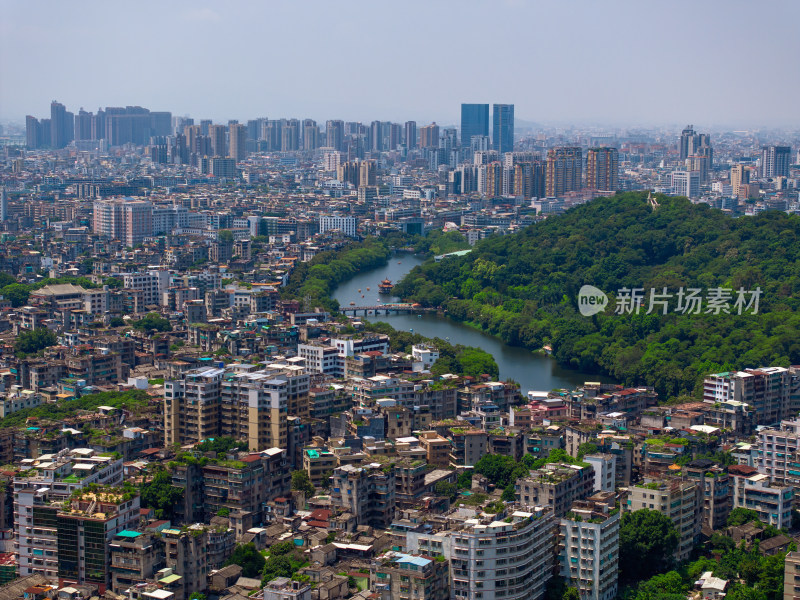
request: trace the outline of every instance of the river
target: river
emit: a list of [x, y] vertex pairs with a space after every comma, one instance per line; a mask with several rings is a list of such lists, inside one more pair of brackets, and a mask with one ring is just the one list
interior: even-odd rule
[[[520, 383], [523, 394], [530, 390], [547, 391], [557, 388], [573, 389], [587, 381], [611, 381], [607, 378], [595, 375], [586, 375], [574, 370], [562, 368], [550, 357], [521, 348], [508, 345], [498, 338], [472, 328], [459, 322], [433, 314], [427, 313], [420, 316], [404, 314], [371, 316], [370, 320], [387, 321], [394, 329], [412, 331], [431, 338], [438, 337], [455, 344], [479, 347], [493, 355], [499, 367], [501, 380], [512, 379]], [[353, 301], [357, 306], [374, 305], [380, 302], [399, 301], [400, 298], [378, 295], [378, 283], [386, 277], [396, 283], [415, 266], [425, 261], [410, 253], [398, 253], [392, 257], [387, 265], [360, 273], [350, 280], [338, 286], [334, 293], [334, 297], [344, 309]]]

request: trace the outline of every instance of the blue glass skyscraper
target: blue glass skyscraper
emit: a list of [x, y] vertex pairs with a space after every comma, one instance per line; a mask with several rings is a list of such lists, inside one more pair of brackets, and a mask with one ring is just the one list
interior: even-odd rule
[[489, 136], [489, 104], [465, 104], [461, 103], [461, 143], [462, 147], [469, 148], [471, 144], [471, 140], [473, 136]]
[[492, 135], [493, 149], [503, 153], [513, 151], [514, 137], [514, 104], [493, 104], [493, 128]]

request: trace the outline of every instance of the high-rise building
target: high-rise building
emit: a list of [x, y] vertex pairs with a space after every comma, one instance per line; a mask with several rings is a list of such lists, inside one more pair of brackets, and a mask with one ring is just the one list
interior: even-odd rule
[[374, 152], [379, 152], [384, 150], [383, 142], [382, 123], [379, 121], [373, 121], [370, 125], [370, 134], [371, 150]]
[[410, 531], [406, 532], [406, 550], [410, 553], [418, 553], [433, 557], [442, 557], [450, 561], [451, 598], [502, 598], [506, 600], [537, 600], [543, 597], [547, 585], [553, 574], [554, 549], [558, 524], [551, 509], [545, 506], [531, 507], [517, 504], [508, 506], [499, 514], [477, 512], [472, 517], [462, 508], [440, 516], [432, 530], [424, 532]]
[[788, 146], [766, 146], [762, 148], [761, 159], [761, 177], [769, 178], [778, 177], [788, 177], [791, 160], [791, 148]]
[[675, 551], [675, 559], [680, 562], [687, 560], [699, 539], [702, 524], [703, 488], [701, 482], [674, 480], [655, 482], [647, 486], [634, 486], [629, 489], [629, 494], [626, 510], [633, 511], [644, 509], [656, 510], [671, 519], [679, 535], [679, 543]]
[[800, 373], [793, 367], [788, 369], [781, 367], [764, 367], [757, 369], [747, 369], [743, 371], [712, 374], [704, 378], [703, 393], [703, 401], [710, 404], [733, 401], [749, 404], [755, 410], [757, 423], [767, 425], [779, 423], [783, 419], [797, 414], [800, 409]]
[[439, 126], [434, 122], [429, 125], [421, 128], [420, 129], [420, 148], [439, 148]]
[[236, 162], [239, 162], [245, 160], [247, 156], [247, 126], [239, 123], [229, 125], [229, 149], [228, 156]]
[[[123, 479], [122, 459], [100, 456], [100, 453], [85, 448], [48, 455], [46, 462], [36, 458], [31, 465], [32, 470], [14, 478], [14, 511], [17, 537], [15, 547], [18, 563], [18, 574], [24, 576], [38, 573], [57, 580], [63, 564], [59, 552], [62, 546], [59, 542], [61, 535], [58, 511], [73, 493], [100, 483], [107, 485], [120, 485]], [[105, 544], [105, 539], [99, 546], [91, 549], [101, 551]], [[36, 469], [40, 463], [48, 468]]]
[[326, 146], [334, 149], [338, 151], [342, 151], [344, 146], [344, 122], [340, 120], [328, 120], [326, 123]]
[[467, 148], [471, 148], [471, 143], [473, 136], [489, 136], [489, 104], [465, 104], [461, 103], [461, 145]]
[[503, 196], [503, 165], [499, 162], [493, 162], [486, 166], [486, 187], [485, 194], [491, 198]]
[[319, 232], [324, 233], [327, 231], [339, 231], [345, 235], [352, 237], [357, 235], [358, 220], [357, 217], [336, 215], [325, 215], [320, 217]]
[[671, 173], [671, 186], [673, 195], [684, 196], [688, 198], [694, 198], [700, 195], [700, 174], [698, 171], [676, 170]]
[[493, 104], [493, 128], [492, 132], [493, 148], [501, 153], [509, 152], [513, 151], [514, 143], [514, 104]]
[[590, 148], [587, 153], [587, 164], [586, 187], [590, 189], [609, 191], [616, 191], [619, 185], [618, 174], [618, 150], [615, 148], [603, 147], [601, 148]]
[[199, 125], [200, 129], [202, 135], [210, 136], [213, 138], [211, 131], [212, 125], [212, 120], [208, 119], [201, 120]]
[[739, 164], [731, 167], [730, 174], [730, 178], [732, 193], [733, 197], [738, 198], [740, 197], [740, 186], [750, 183], [750, 169], [743, 165]]
[[361, 162], [359, 166], [359, 176], [358, 187], [368, 186], [372, 186], [376, 185], [377, 171], [377, 163], [373, 160], [367, 160]]
[[693, 146], [694, 144], [695, 132], [692, 125], [688, 125], [681, 133], [679, 144], [679, 160], [684, 161], [692, 152]]
[[383, 597], [390, 598], [405, 598], [412, 587], [410, 583], [413, 579], [413, 599], [418, 600], [449, 600], [450, 596], [449, 573], [449, 565], [447, 561], [437, 561], [425, 556], [404, 554], [399, 552], [389, 551], [379, 556], [371, 561], [370, 570], [371, 588]]
[[5, 187], [0, 187], [0, 222], [5, 222], [8, 218], [8, 199], [7, 192]]
[[38, 119], [30, 115], [26, 116], [26, 147], [29, 149], [39, 149], [42, 145], [42, 135], [40, 123]]
[[316, 150], [319, 146], [319, 136], [320, 138], [319, 128], [316, 122], [311, 119], [305, 119], [303, 122], [303, 149], [307, 151]]
[[568, 513], [560, 522], [559, 552], [560, 574], [567, 582], [578, 587], [581, 600], [612, 600], [616, 597], [618, 581], [618, 563], [620, 512], [615, 506], [616, 495], [612, 492], [598, 493], [584, 501], [575, 502]]
[[404, 138], [407, 149], [412, 149], [417, 147], [417, 129], [415, 121], [407, 121], [404, 126]]
[[577, 467], [572, 465], [555, 463], [549, 463], [540, 469], [531, 471], [529, 475], [516, 481], [516, 491], [517, 501], [529, 505], [549, 505], [557, 517], [563, 517], [575, 501], [584, 500], [592, 494], [594, 487], [594, 469], [590, 466]]
[[73, 140], [74, 136], [74, 115], [66, 110], [65, 106], [55, 101], [51, 102], [51, 125], [50, 146], [56, 149], [63, 148]]
[[580, 147], [559, 147], [548, 150], [546, 162], [546, 174], [545, 195], [549, 197], [562, 197], [565, 193], [581, 189], [582, 183], [582, 151]]
[[203, 123], [202, 121], [200, 127], [201, 135], [210, 137], [211, 153], [212, 155], [218, 157], [223, 157], [227, 156], [226, 129], [225, 125], [210, 125], [206, 127], [207, 133], [203, 133]]
[[123, 241], [126, 245], [131, 247], [142, 243], [144, 239], [152, 235], [153, 215], [152, 205], [149, 201], [135, 200], [130, 198], [122, 199], [103, 199], [94, 201], [93, 232], [104, 237]]
[[785, 559], [784, 579], [783, 596], [783, 600], [800, 600], [800, 552], [788, 552]]
[[92, 113], [84, 111], [82, 107], [74, 118], [74, 134], [75, 140], [92, 140], [92, 123], [93, 117]]
[[286, 152], [295, 151], [299, 150], [300, 136], [300, 132], [301, 126], [299, 120], [295, 119], [289, 119], [284, 122], [281, 131], [281, 151]]
[[343, 508], [355, 516], [358, 525], [365, 525], [381, 529], [387, 528], [393, 520], [396, 506], [395, 498], [396, 490], [395, 474], [393, 468], [386, 472], [376, 463], [361, 467], [348, 464], [335, 468], [331, 477], [331, 501], [333, 505]]

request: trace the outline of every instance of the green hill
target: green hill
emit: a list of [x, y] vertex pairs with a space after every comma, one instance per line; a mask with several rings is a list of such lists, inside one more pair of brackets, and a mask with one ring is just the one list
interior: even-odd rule
[[[693, 205], [685, 198], [657, 197], [661, 206], [653, 211], [643, 193], [623, 193], [610, 198], [600, 198], [512, 235], [490, 238], [479, 243], [469, 255], [415, 268], [395, 289], [404, 298], [427, 305], [442, 305], [454, 319], [472, 322], [509, 343], [535, 349], [552, 344], [555, 358], [562, 364], [591, 373], [605, 373], [625, 383], [654, 385], [664, 397], [699, 391], [703, 376], [718, 369], [800, 364], [800, 217], [774, 212], [735, 219], [705, 205]], [[604, 312], [587, 318], [578, 312], [578, 290], [587, 283], [609, 294], [609, 304]], [[617, 291], [623, 288], [644, 288], [645, 298], [640, 314], [615, 314]], [[679, 288], [701, 288], [702, 314], [682, 314], [675, 311]], [[733, 289], [729, 314], [706, 313], [708, 290], [719, 287]], [[736, 314], [737, 289], [749, 290], [762, 289], [757, 314]], [[647, 312], [651, 287], [661, 292], [664, 287], [673, 295], [666, 315]]]

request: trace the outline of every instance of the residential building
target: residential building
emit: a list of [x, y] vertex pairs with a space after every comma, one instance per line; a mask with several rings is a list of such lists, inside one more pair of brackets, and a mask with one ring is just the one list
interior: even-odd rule
[[568, 585], [577, 586], [581, 600], [612, 600], [616, 597], [618, 584], [619, 536], [621, 511], [615, 506], [616, 494], [612, 493], [602, 493], [574, 503], [565, 517], [560, 520], [559, 555], [560, 574]]
[[395, 598], [406, 598], [418, 600], [450, 600], [449, 561], [438, 561], [422, 555], [414, 555], [391, 551], [383, 554], [372, 560], [370, 566], [370, 589], [379, 595], [380, 600], [391, 600]]
[[576, 191], [582, 188], [582, 151], [580, 147], [559, 147], [548, 150], [545, 167], [545, 196], [550, 197], [561, 197], [568, 192]]
[[594, 471], [594, 484], [593, 491], [611, 492], [615, 490], [616, 484], [617, 460], [617, 456], [613, 454], [592, 454], [583, 456], [583, 460], [591, 465]]
[[435, 122], [427, 126], [422, 127], [419, 129], [420, 137], [420, 142], [419, 144], [421, 148], [439, 148], [439, 128]]
[[407, 531], [406, 536], [406, 551], [434, 557], [441, 556], [450, 561], [451, 599], [484, 599], [503, 598], [507, 600], [539, 600], [543, 595], [547, 584], [553, 575], [557, 521], [549, 508], [509, 505], [501, 514], [493, 514], [457, 508], [431, 524], [433, 530], [429, 532]]
[[675, 559], [680, 562], [687, 560], [699, 538], [702, 524], [703, 506], [703, 485], [696, 481], [683, 481], [675, 479], [667, 481], [646, 483], [633, 486], [629, 490], [626, 510], [633, 511], [644, 509], [656, 510], [669, 517], [672, 521], [679, 535], [679, 543], [675, 553]]
[[451, 467], [473, 467], [488, 451], [488, 436], [487, 432], [480, 429], [465, 427], [454, 427], [449, 429], [449, 437], [451, 441], [451, 445], [449, 457], [449, 462]]
[[287, 577], [279, 577], [267, 582], [262, 591], [263, 600], [311, 600], [312, 596], [312, 587], [308, 584], [293, 580]]
[[134, 530], [123, 530], [118, 533], [110, 540], [108, 545], [110, 557], [109, 562], [109, 570], [111, 575], [110, 590], [116, 594], [123, 595], [130, 588], [152, 579], [159, 570], [165, 566], [165, 559], [164, 544], [161, 538], [153, 533], [145, 533]]
[[[111, 580], [109, 542], [117, 533], [138, 525], [140, 503], [138, 494], [131, 492], [123, 492], [116, 488], [100, 486], [91, 490], [87, 488], [77, 490], [64, 502], [40, 502], [33, 505], [34, 536], [39, 526], [44, 530], [54, 528], [57, 542], [57, 574], [59, 582], [81, 584], [95, 584], [103, 592], [109, 588]], [[43, 555], [43, 549], [33, 548], [34, 557]], [[43, 494], [40, 499], [46, 499]]]
[[733, 489], [733, 508], [744, 508], [756, 511], [762, 523], [772, 525], [779, 529], [791, 525], [791, 510], [794, 497], [794, 487], [771, 482], [769, 475], [757, 473], [755, 469], [741, 465], [735, 465], [728, 468]]
[[[43, 455], [36, 459], [24, 459], [22, 475], [14, 478], [14, 513], [19, 576], [26, 576], [38, 573], [53, 579], [59, 578], [58, 525], [57, 511], [72, 494], [85, 488], [91, 484], [110, 486], [121, 485], [123, 477], [122, 459], [100, 456], [98, 452], [89, 448], [77, 448], [72, 450], [64, 450], [54, 455]], [[26, 473], [26, 469], [35, 469], [36, 475], [30, 476]]]
[[703, 486], [703, 499], [702, 513], [703, 525], [713, 530], [719, 529], [726, 526], [728, 517], [732, 508], [732, 492], [731, 479], [727, 471], [708, 459], [695, 459], [687, 464], [684, 468], [686, 480], [696, 481]]
[[619, 165], [618, 150], [615, 148], [603, 147], [601, 148], [590, 148], [587, 152], [587, 162], [586, 187], [593, 190], [616, 191], [619, 187]]
[[331, 477], [331, 500], [334, 505], [344, 508], [355, 516], [359, 525], [367, 525], [378, 528], [387, 528], [394, 517], [396, 492], [396, 484], [393, 470], [389, 468], [385, 471], [381, 464], [373, 463], [360, 467], [346, 465], [335, 468]]
[[779, 146], [774, 145], [761, 148], [761, 167], [760, 176], [764, 178], [784, 177], [788, 177], [789, 173], [789, 167], [791, 164], [791, 147], [787, 146]]
[[548, 463], [544, 467], [530, 472], [529, 476], [517, 480], [515, 486], [517, 502], [528, 505], [540, 505], [548, 507], [553, 511], [556, 517], [561, 517], [565, 515], [574, 502], [588, 497], [592, 494], [594, 487], [594, 469], [590, 466], [584, 466], [555, 463]]
[[149, 201], [138, 200], [128, 197], [120, 199], [116, 198], [99, 200], [94, 200], [93, 227], [93, 232], [106, 238], [120, 240], [127, 246], [131, 247], [141, 244], [144, 240], [152, 235], [153, 219], [153, 207]]
[[700, 175], [698, 171], [679, 170], [671, 172], [671, 186], [673, 195], [680, 196], [684, 196], [688, 198], [697, 198], [700, 194]]
[[779, 429], [768, 428], [761, 430], [758, 434], [759, 438], [757, 446], [757, 468], [759, 472], [767, 474], [773, 482], [792, 486], [796, 491], [800, 489], [800, 418], [796, 418], [782, 421]]
[[330, 216], [321, 216], [319, 219], [319, 232], [324, 233], [328, 231], [338, 231], [347, 236], [352, 237], [356, 237], [357, 233], [358, 221], [357, 217], [348, 217], [336, 215]]
[[786, 554], [785, 562], [783, 596], [783, 600], [796, 600], [800, 599], [800, 552], [794, 551]]
[[765, 367], [757, 369], [746, 369], [742, 371], [711, 374], [704, 379], [703, 390], [703, 401], [709, 403], [724, 402], [732, 400], [751, 405], [755, 411], [757, 424], [776, 425], [783, 419], [793, 415], [800, 411], [800, 376], [794, 368], [772, 367]]

